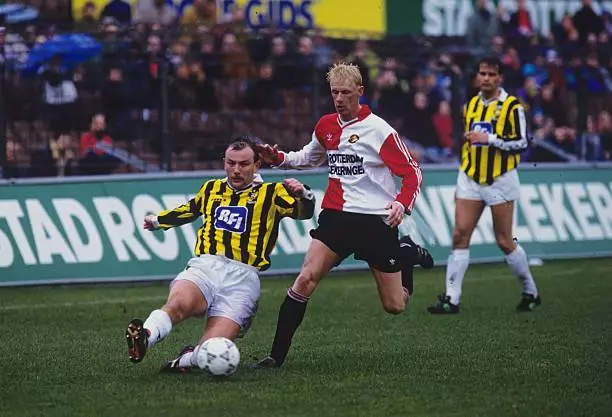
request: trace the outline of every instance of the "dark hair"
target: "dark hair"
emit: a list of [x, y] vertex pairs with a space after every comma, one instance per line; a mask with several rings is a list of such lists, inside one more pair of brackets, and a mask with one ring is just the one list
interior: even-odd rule
[[503, 75], [503, 64], [501, 60], [497, 57], [495, 56], [490, 56], [488, 57], [484, 57], [478, 60], [477, 64], [476, 65], [476, 73], [478, 73], [481, 65], [483, 64], [493, 68], [497, 67], [499, 75]]
[[261, 139], [257, 138], [258, 137], [243, 135], [245, 136], [239, 136], [235, 138], [231, 141], [227, 147], [229, 149], [238, 151], [246, 148], [250, 148], [254, 154], [254, 160], [255, 162], [259, 161], [260, 157], [256, 147], [257, 145], [262, 143]]

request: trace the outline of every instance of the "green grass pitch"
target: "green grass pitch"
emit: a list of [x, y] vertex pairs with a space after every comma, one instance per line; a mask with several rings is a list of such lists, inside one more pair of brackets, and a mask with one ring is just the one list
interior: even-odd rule
[[366, 273], [344, 273], [325, 279], [311, 301], [284, 369], [258, 372], [248, 366], [267, 352], [275, 327], [277, 310], [293, 277], [263, 281], [259, 313], [248, 336], [238, 343], [243, 362], [234, 377], [218, 382], [202, 374], [161, 375], [157, 372], [163, 361], [200, 337], [201, 321], [192, 318], [176, 328], [166, 340], [152, 349], [141, 364], [131, 364], [127, 359], [123, 328], [132, 317], [145, 317], [164, 302], [168, 283], [144, 285], [117, 285], [0, 289], [0, 416], [386, 416], [603, 416], [612, 416], [612, 259], [550, 262], [533, 269], [544, 303], [536, 313], [518, 314], [514, 310], [520, 290], [506, 265], [471, 266], [465, 280], [461, 315], [432, 317], [425, 311], [443, 287], [443, 268], [417, 272], [414, 299], [405, 314], [391, 317], [382, 311], [372, 278]]

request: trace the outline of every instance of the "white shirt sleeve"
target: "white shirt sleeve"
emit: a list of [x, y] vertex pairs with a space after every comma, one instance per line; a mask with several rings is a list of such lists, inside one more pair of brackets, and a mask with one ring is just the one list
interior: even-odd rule
[[325, 148], [320, 143], [314, 133], [313, 133], [311, 141], [300, 150], [298, 151], [292, 151], [284, 154], [284, 161], [277, 167], [281, 169], [293, 169], [304, 170], [313, 168], [321, 165], [327, 161], [327, 153]]

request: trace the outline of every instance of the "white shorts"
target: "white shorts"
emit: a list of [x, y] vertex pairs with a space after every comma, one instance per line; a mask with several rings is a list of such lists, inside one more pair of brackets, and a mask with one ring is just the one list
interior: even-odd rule
[[456, 198], [460, 199], [471, 200], [484, 201], [487, 206], [492, 206], [519, 199], [520, 195], [520, 183], [517, 171], [515, 169], [502, 175], [495, 180], [493, 184], [489, 185], [483, 185], [479, 184], [469, 177], [465, 172], [460, 170], [457, 181]]
[[226, 317], [240, 325], [242, 335], [247, 331], [257, 310], [260, 293], [260, 282], [258, 272], [256, 268], [229, 259], [223, 256], [209, 255], [203, 255], [189, 259], [185, 270], [178, 274], [174, 281], [181, 280], [187, 280], [197, 285], [206, 299], [208, 306], [208, 317]]

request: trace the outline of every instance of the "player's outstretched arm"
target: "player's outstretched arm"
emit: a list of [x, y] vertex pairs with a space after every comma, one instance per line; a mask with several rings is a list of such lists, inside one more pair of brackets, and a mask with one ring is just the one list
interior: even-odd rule
[[283, 215], [299, 220], [311, 219], [314, 214], [316, 200], [313, 192], [305, 185], [296, 179], [292, 178], [288, 178], [283, 181], [282, 185], [282, 189], [279, 193], [276, 202]]
[[258, 144], [257, 149], [261, 159], [265, 162], [276, 168], [285, 169], [294, 169], [305, 170], [320, 166], [326, 161], [327, 155], [325, 148], [319, 142], [314, 134], [312, 140], [299, 151], [284, 152], [278, 149], [277, 145], [272, 146], [268, 144]]
[[197, 195], [186, 203], [173, 209], [163, 211], [155, 215], [149, 215], [145, 217], [143, 228], [147, 230], [156, 230], [160, 229], [165, 230], [192, 222], [201, 216], [202, 212], [202, 201], [203, 201], [207, 182], [202, 186]]
[[201, 214], [197, 209], [197, 204], [194, 198], [187, 203], [170, 210], [165, 210], [156, 215], [147, 215], [144, 220], [143, 228], [147, 230], [160, 230], [158, 229], [166, 230], [189, 223], [197, 219]]

